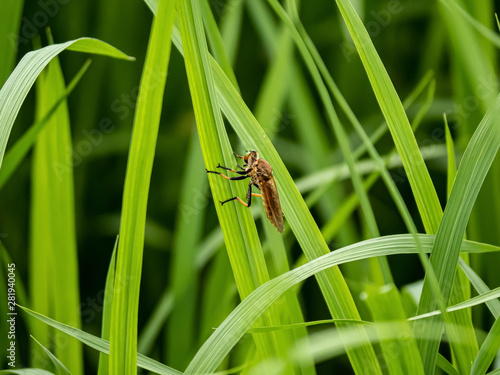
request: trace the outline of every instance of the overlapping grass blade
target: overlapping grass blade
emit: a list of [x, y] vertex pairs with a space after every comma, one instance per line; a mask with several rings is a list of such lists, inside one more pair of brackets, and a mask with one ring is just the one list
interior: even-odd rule
[[[103, 302], [102, 317], [101, 338], [109, 341], [111, 321], [111, 313], [114, 290], [115, 280], [116, 256], [119, 238], [117, 236], [113, 250], [112, 256], [110, 262], [106, 279]], [[105, 375], [109, 373], [109, 356], [100, 352], [99, 358], [98, 375]]]
[[0, 189], [2, 188], [27, 154], [35, 142], [40, 132], [48, 123], [52, 115], [54, 114], [61, 104], [63, 104], [85, 73], [90, 65], [91, 60], [88, 60], [82, 67], [67, 87], [64, 94], [57, 100], [44, 117], [31, 126], [29, 130], [9, 149], [5, 156], [2, 167], [0, 170]]
[[[186, 374], [203, 373], [210, 373], [214, 371], [222, 360], [254, 322], [276, 299], [294, 285], [317, 273], [336, 265], [357, 260], [380, 256], [386, 256], [396, 254], [414, 254], [420, 251], [417, 247], [417, 242], [414, 235], [396, 235], [367, 240], [340, 249], [313, 260], [287, 273], [273, 279], [260, 287], [244, 300], [240, 304], [217, 329], [198, 352], [189, 366], [186, 370]], [[461, 252], [482, 252], [499, 251], [500, 248], [490, 245], [466, 241], [462, 241]], [[418, 235], [418, 241], [424, 251], [429, 252], [434, 245], [435, 235]], [[360, 335], [356, 327], [350, 327], [359, 345], [365, 342], [366, 338]], [[342, 341], [338, 341], [337, 345], [342, 345]]]
[[99, 54], [122, 59], [134, 60], [110, 45], [103, 42], [97, 39], [87, 38], [81, 38], [74, 40], [59, 44], [50, 45], [35, 51], [30, 52], [24, 56], [3, 86], [0, 92], [0, 165], [1, 167], [7, 143], [12, 127], [23, 102], [33, 84], [40, 73], [53, 58], [66, 49], [75, 51]]
[[397, 150], [402, 160], [407, 175], [424, 225], [427, 233], [436, 233], [442, 214], [441, 207], [434, 187], [430, 178], [429, 173], [424, 163], [404, 109], [390, 78], [361, 20], [349, 0], [336, 0], [337, 5], [348, 28], [369, 79], [382, 112], [386, 120]]
[[[484, 180], [500, 146], [500, 126], [497, 119], [500, 113], [500, 95], [494, 105], [485, 116], [479, 125], [465, 152], [458, 170], [455, 182], [446, 207], [433, 249], [435, 250], [431, 256], [431, 262], [438, 278], [443, 296], [447, 301], [450, 295], [453, 279], [457, 264], [460, 250], [459, 245], [465, 232], [469, 217]], [[420, 327], [418, 321], [414, 329], [423, 329], [427, 339], [421, 341], [421, 351], [427, 373], [433, 373], [439, 342], [440, 330], [429, 331], [428, 326]], [[419, 306], [419, 312], [426, 312], [434, 309], [435, 301], [429, 283], [426, 277]], [[438, 325], [440, 321], [438, 318], [433, 318]], [[470, 364], [464, 363], [461, 365], [467, 368]], [[458, 362], [464, 358], [457, 358]]]
[[[210, 63], [199, 6], [196, 2], [183, 0], [180, 13], [180, 20], [182, 40], [185, 50], [185, 62], [202, 151], [206, 167], [211, 170], [222, 161], [227, 165], [234, 165], [234, 157], [224, 127], [214, 88]], [[267, 281], [269, 277], [254, 223], [249, 211], [240, 205], [230, 205], [222, 207], [218, 202], [239, 195], [244, 196], [242, 184], [230, 184], [222, 182], [220, 178], [209, 174], [209, 181], [215, 202], [217, 212], [224, 236], [226, 245], [240, 295], [243, 299], [259, 285]], [[277, 343], [282, 339], [277, 335], [273, 333], [254, 336], [260, 355], [266, 357], [270, 355], [279, 353], [283, 347]], [[279, 324], [279, 316], [271, 311], [263, 316], [266, 325], [272, 325]], [[233, 186], [239, 186], [236, 192]]]
[[[270, 141], [241, 98], [212, 57], [210, 61], [214, 76], [214, 82], [218, 91], [219, 104], [245, 146], [259, 150], [262, 156], [271, 163], [277, 182], [284, 214], [308, 258], [313, 259], [330, 251], [302, 198], [296, 188], [290, 175]], [[317, 276], [333, 318], [360, 318], [346, 284], [338, 268], [335, 268]], [[378, 366], [373, 352], [370, 347], [359, 350], [364, 352], [359, 355], [364, 358], [372, 358], [374, 366]], [[179, 35], [174, 30], [173, 39], [178, 49], [182, 51]], [[231, 216], [226, 220], [234, 220]], [[220, 194], [215, 194], [216, 200]], [[222, 219], [220, 224], [225, 225]], [[217, 160], [213, 160], [214, 165]]]
[[[69, 112], [65, 100], [48, 121], [47, 126], [41, 131], [36, 143], [33, 157], [32, 182], [32, 200], [31, 231], [31, 268], [32, 274], [30, 291], [34, 308], [53, 314], [58, 320], [79, 327], [81, 327], [78, 268], [74, 204], [73, 166], [68, 155], [72, 155]], [[65, 93], [66, 89], [58, 58], [54, 57], [37, 82], [37, 118], [42, 119]], [[56, 355], [75, 375], [83, 373], [83, 353], [81, 345], [77, 340], [62, 341], [56, 332], [54, 350]], [[47, 347], [48, 340], [46, 328], [35, 332]]]
[[[424, 374], [417, 343], [413, 335], [410, 324], [406, 320], [406, 316], [399, 292], [393, 284], [389, 284], [382, 287], [376, 287], [366, 284], [364, 296], [373, 318], [374, 322], [399, 321], [398, 326], [400, 335], [396, 338], [379, 341], [390, 374]], [[375, 329], [380, 333], [377, 327], [375, 324]]]
[[50, 359], [54, 366], [56, 370], [56, 374], [59, 375], [72, 375], [69, 371], [64, 365], [55, 355], [32, 336], [31, 336], [34, 341], [42, 348], [48, 358]]
[[6, 374], [13, 375], [11, 374], [18, 375], [54, 375], [53, 373], [42, 369], [28, 368], [30, 369], [18, 369], [0, 370], [0, 374]]
[[[76, 328], [63, 324], [36, 312], [25, 307], [19, 306], [21, 308], [27, 313], [42, 322], [59, 330], [80, 341], [84, 344], [103, 353], [108, 354], [110, 346], [108, 341], [92, 335]], [[181, 372], [160, 363], [139, 353], [137, 356], [137, 365], [144, 369], [158, 374], [171, 375], [181, 375]]]
[[134, 120], [134, 129], [131, 142], [124, 188], [116, 269], [115, 274], [115, 292], [112, 307], [110, 333], [110, 356], [109, 361], [110, 373], [127, 374], [136, 372], [138, 310], [146, 214], [150, 182], [161, 113], [171, 47], [170, 36], [175, 17], [175, 1], [162, 0], [159, 4], [158, 14], [153, 23], [146, 59], [141, 80], [139, 95]]

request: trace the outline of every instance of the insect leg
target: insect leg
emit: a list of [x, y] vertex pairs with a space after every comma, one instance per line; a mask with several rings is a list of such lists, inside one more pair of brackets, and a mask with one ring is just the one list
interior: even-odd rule
[[231, 171], [234, 173], [236, 173], [242, 175], [246, 174], [246, 172], [244, 171], [237, 171], [231, 168], [226, 167], [222, 166], [220, 164], [216, 167], [219, 168]]
[[252, 183], [250, 183], [248, 187], [247, 196], [247, 202], [248, 202], [247, 206], [249, 207], [251, 206], [252, 194]]
[[241, 159], [244, 159], [244, 156], [241, 156], [239, 155], [235, 152], [232, 153], [237, 157]]
[[248, 207], [250, 206], [246, 203], [240, 198], [236, 196], [236, 197], [231, 198], [225, 201], [220, 201], [221, 205], [225, 204], [226, 203], [234, 200], [238, 200], [239, 202], [247, 207]]
[[228, 180], [243, 180], [250, 177], [251, 176], [243, 176], [229, 177], [219, 172], [206, 170], [207, 173], [211, 173], [216, 174]]

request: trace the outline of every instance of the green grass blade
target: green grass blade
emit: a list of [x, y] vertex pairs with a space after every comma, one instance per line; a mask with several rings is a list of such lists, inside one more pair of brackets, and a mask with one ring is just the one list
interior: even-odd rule
[[5, 370], [0, 370], [0, 374], [8, 374], [13, 375], [11, 374], [18, 375], [54, 375], [53, 373], [45, 370], [39, 369], [29, 368], [31, 369]]
[[450, 375], [460, 375], [457, 369], [445, 358], [440, 354], [438, 354], [437, 362], [437, 366], [441, 369], [446, 373]]
[[382, 112], [386, 120], [397, 150], [402, 160], [406, 172], [424, 225], [427, 233], [436, 233], [442, 214], [440, 203], [419, 149], [402, 104], [387, 72], [363, 24], [349, 0], [336, 0], [337, 5], [348, 28], [369, 79]]
[[[421, 251], [416, 244], [419, 244], [425, 252], [429, 252], [434, 244], [435, 236], [419, 234], [417, 242], [414, 235], [400, 235], [381, 237], [364, 241], [342, 248], [313, 260], [306, 264], [275, 278], [261, 286], [245, 299], [239, 305], [217, 329], [198, 352], [186, 370], [186, 374], [200, 373], [209, 373], [215, 370], [222, 360], [254, 322], [275, 300], [293, 286], [313, 275], [339, 264], [372, 257], [400, 254], [417, 253]], [[462, 241], [461, 252], [483, 252], [500, 251], [499, 247], [467, 241]], [[348, 328], [356, 337], [358, 345], [368, 338], [359, 335], [358, 327], [352, 326]]]
[[[78, 329], [61, 323], [47, 317], [34, 311], [22, 306], [18, 306], [21, 308], [27, 313], [42, 322], [57, 329], [58, 330], [80, 341], [84, 344], [105, 354], [109, 354], [110, 346], [109, 342], [100, 338]], [[144, 369], [158, 374], [171, 375], [179, 375], [183, 373], [160, 363], [152, 359], [138, 353], [137, 358], [137, 365]]]
[[472, 365], [471, 371], [471, 375], [481, 375], [485, 374], [497, 355], [500, 347], [500, 319], [497, 318], [490, 329], [484, 341], [481, 346], [479, 352]]
[[0, 170], [0, 189], [2, 188], [27, 154], [35, 142], [41, 130], [48, 124], [51, 117], [56, 111], [60, 105], [64, 103], [85, 73], [90, 65], [91, 61], [89, 59], [82, 67], [67, 87], [64, 93], [53, 105], [43, 118], [33, 124], [30, 128], [8, 151], [5, 156], [2, 167]]
[[79, 39], [59, 44], [52, 45], [30, 52], [23, 57], [0, 91], [0, 165], [1, 167], [7, 143], [12, 127], [22, 104], [34, 82], [40, 73], [53, 58], [66, 49], [75, 51], [99, 54], [122, 59], [133, 59], [113, 47], [99, 40], [90, 38]]
[[451, 193], [456, 176], [457, 167], [456, 163], [454, 143], [450, 132], [446, 115], [444, 117], [446, 143], [448, 159], [447, 176], [447, 194], [448, 198]]
[[31, 336], [34, 341], [42, 348], [48, 358], [50, 359], [54, 366], [56, 371], [54, 372], [58, 375], [68, 375], [72, 374], [70, 372], [59, 359], [44, 346], [32, 336]]
[[226, 4], [227, 11], [222, 13], [220, 24], [221, 33], [231, 66], [234, 66], [238, 49], [238, 45], [240, 38], [242, 25], [243, 7], [245, 3], [239, 0], [229, 0]]
[[[212, 170], [220, 163], [233, 166], [235, 161], [224, 127], [214, 88], [210, 63], [200, 12], [197, 3], [183, 0], [180, 15], [181, 34], [185, 53], [185, 62], [201, 146], [206, 168]], [[240, 295], [243, 299], [257, 287], [269, 279], [261, 248], [254, 223], [249, 210], [240, 205], [227, 205], [223, 207], [218, 202], [237, 195], [244, 196], [245, 183], [238, 184], [222, 182], [220, 177], [210, 174], [208, 178], [215, 203], [217, 212]], [[259, 354], [265, 357], [276, 353], [285, 348], [278, 344], [280, 338], [274, 334], [255, 335], [256, 344], [259, 350]], [[264, 314], [265, 325], [272, 325], [279, 324], [279, 319], [274, 310]], [[233, 192], [236, 186], [239, 192]], [[234, 90], [233, 85], [229, 84]]]
[[170, 37], [175, 15], [175, 1], [160, 1], [158, 14], [154, 21], [143, 71], [134, 121], [134, 129], [130, 147], [123, 197], [116, 271], [115, 276], [115, 293], [112, 306], [110, 336], [110, 374], [127, 374], [136, 372], [137, 348], [137, 332], [139, 297], [148, 195], [159, 125], [171, 46]]
[[[483, 182], [500, 145], [500, 127], [497, 121], [500, 110], [500, 96], [480, 123], [463, 156], [451, 194], [438, 232], [434, 249], [430, 259], [440, 285], [443, 297], [447, 301], [451, 292], [452, 281], [454, 277], [459, 255], [460, 246], [471, 211]], [[427, 373], [433, 373], [439, 344], [439, 330], [429, 331], [429, 326], [421, 327], [416, 323], [415, 330], [422, 329], [427, 340], [422, 340], [420, 346], [422, 355]], [[419, 306], [419, 312], [426, 312], [435, 309], [435, 303], [429, 282], [426, 277]], [[462, 363], [465, 368], [471, 364]], [[457, 358], [458, 362], [463, 358]]]
[[[277, 182], [283, 211], [298, 240], [310, 260], [329, 252], [328, 247], [302, 198], [297, 190], [291, 177], [270, 141], [241, 98], [214, 60], [210, 59], [211, 65], [214, 75], [214, 80], [218, 93], [219, 104], [227, 117], [246, 147], [257, 149], [263, 157], [271, 163]], [[346, 284], [338, 268], [335, 268], [317, 276], [333, 317], [338, 318], [360, 318]], [[375, 361], [374, 354], [371, 348], [359, 349], [359, 356], [363, 358], [371, 358]], [[181, 43], [175, 31], [173, 35], [176, 46], [182, 51]], [[224, 195], [215, 194], [215, 199], [223, 198]], [[219, 161], [213, 159], [213, 166]], [[226, 220], [235, 220], [231, 216]], [[212, 152], [214, 143], [212, 142]], [[221, 219], [221, 224], [225, 223]]]
[[[32, 260], [46, 258], [40, 263], [35, 263], [31, 268], [46, 267], [48, 269], [35, 271], [30, 290], [35, 308], [49, 309], [58, 320], [80, 327], [81, 323], [80, 312], [79, 286], [74, 204], [73, 167], [68, 161], [68, 150], [72, 149], [71, 145], [70, 122], [67, 104], [63, 103], [50, 119], [46, 127], [40, 134], [36, 143], [33, 164], [32, 239]], [[37, 84], [37, 109], [38, 117], [43, 118], [64, 94], [66, 90], [62, 73], [57, 56], [51, 62]], [[56, 355], [65, 363], [73, 374], [83, 374], [83, 354], [81, 344], [74, 339], [63, 343], [57, 333], [54, 347]], [[38, 294], [44, 294], [44, 283], [49, 287], [46, 301], [40, 301]], [[45, 341], [48, 336], [38, 336]], [[41, 273], [41, 277], [35, 277]]]
[[[472, 268], [463, 261], [463, 259], [459, 258], [459, 262], [460, 266], [476, 290], [479, 294], [483, 294], [490, 291], [489, 287], [485, 284], [483, 280], [476, 274]], [[496, 320], [500, 316], [500, 301], [494, 300], [485, 303]]]
[[238, 89], [238, 84], [235, 76], [227, 53], [224, 44], [223, 40], [212, 12], [208, 0], [202, 0], [200, 3], [204, 22], [207, 34], [207, 38], [213, 53], [214, 58], [216, 59], [223, 70], [234, 86], [234, 87]]
[[[119, 238], [117, 236], [113, 250], [112, 256], [109, 264], [104, 293], [102, 317], [101, 338], [109, 341], [111, 321], [111, 311], [114, 291], [116, 260], [116, 254]], [[109, 372], [109, 356], [102, 353], [99, 354], [98, 375], [107, 375]]]
[[400, 336], [396, 339], [390, 340], [381, 340], [380, 343], [388, 368], [389, 374], [424, 374], [417, 343], [413, 335], [410, 325], [406, 321], [406, 316], [399, 292], [393, 284], [389, 284], [382, 287], [377, 287], [366, 285], [363, 296], [366, 301], [375, 322], [394, 321], [399, 321]]

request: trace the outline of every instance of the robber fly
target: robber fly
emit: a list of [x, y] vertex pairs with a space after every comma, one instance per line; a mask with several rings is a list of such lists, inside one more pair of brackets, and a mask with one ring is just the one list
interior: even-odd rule
[[[234, 200], [237, 200], [247, 207], [251, 207], [252, 196], [262, 197], [266, 214], [271, 223], [275, 226], [280, 233], [284, 231], [283, 216], [271, 165], [265, 159], [259, 159], [258, 153], [252, 150], [243, 156], [233, 153], [237, 157], [244, 160], [245, 164], [241, 166], [237, 164], [241, 171], [237, 171], [231, 168], [224, 167], [219, 164], [217, 168], [228, 170], [240, 175], [236, 177], [229, 177], [219, 172], [206, 170], [207, 173], [212, 173], [217, 174], [229, 180], [242, 180], [250, 178], [250, 181], [246, 198], [247, 198], [247, 203], [237, 196], [224, 201], [220, 201], [221, 205]], [[261, 192], [261, 194], [252, 193], [252, 185], [258, 188]]]

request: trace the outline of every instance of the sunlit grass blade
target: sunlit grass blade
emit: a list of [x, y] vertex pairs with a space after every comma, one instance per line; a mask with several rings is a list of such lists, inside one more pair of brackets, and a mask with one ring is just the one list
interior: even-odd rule
[[366, 301], [375, 322], [394, 321], [399, 321], [399, 327], [400, 335], [397, 339], [381, 340], [380, 345], [390, 374], [424, 374], [417, 343], [412, 333], [411, 326], [406, 321], [406, 316], [399, 292], [394, 285], [390, 284], [381, 287], [377, 287], [366, 285], [363, 296]]
[[13, 375], [11, 374], [18, 375], [54, 375], [53, 373], [42, 369], [29, 368], [27, 369], [18, 369], [0, 370], [0, 374], [4, 374]]
[[[185, 63], [201, 146], [206, 168], [212, 171], [219, 163], [234, 166], [234, 158], [224, 126], [217, 101], [209, 58], [199, 6], [196, 2], [183, 0], [179, 11], [182, 40], [185, 54]], [[220, 177], [210, 174], [208, 177], [221, 227], [224, 235], [226, 245], [240, 295], [243, 299], [257, 287], [269, 279], [268, 271], [266, 267], [254, 222], [248, 209], [239, 204], [222, 206], [217, 202], [239, 195], [244, 196], [242, 184], [232, 184], [222, 181]], [[278, 335], [272, 334], [256, 335], [255, 340], [261, 356], [265, 357], [275, 354], [285, 348], [277, 343], [281, 339]], [[263, 316], [266, 325], [272, 325], [279, 324], [279, 317], [271, 310]], [[234, 186], [240, 187], [237, 191]], [[229, 84], [234, 90], [233, 85]]]
[[[465, 152], [460, 164], [455, 181], [436, 239], [431, 257], [431, 262], [439, 281], [443, 297], [447, 301], [451, 292], [452, 283], [457, 265], [460, 249], [459, 245], [465, 232], [469, 217], [484, 180], [500, 146], [500, 127], [497, 121], [500, 111], [500, 97], [498, 97], [495, 104], [488, 112], [479, 125]], [[418, 321], [414, 330], [423, 329], [425, 339], [420, 342], [421, 352], [427, 373], [433, 373], [439, 344], [440, 330], [429, 331], [428, 326], [420, 327]], [[436, 305], [429, 283], [426, 276], [419, 306], [419, 312], [423, 313], [434, 309]], [[462, 363], [460, 368], [470, 368], [470, 363]], [[457, 361], [468, 360], [457, 355]], [[437, 322], [441, 321], [434, 318]]]
[[[186, 370], [186, 374], [203, 373], [209, 373], [215, 370], [221, 361], [251, 326], [256, 319], [280, 296], [293, 286], [311, 276], [339, 264], [372, 257], [400, 254], [415, 254], [423, 250], [430, 253], [436, 236], [419, 234], [418, 239], [419, 250], [414, 235], [400, 235], [381, 237], [364, 241], [342, 248], [313, 260], [304, 265], [273, 279], [261, 286], [244, 300], [239, 305], [217, 329], [198, 352]], [[467, 252], [500, 251], [499, 247], [467, 241], [463, 241], [461, 251]], [[364, 346], [368, 337], [359, 335], [359, 327], [351, 326], [347, 328], [356, 336], [357, 344]], [[342, 346], [342, 340], [338, 339], [337, 345]]]
[[[32, 194], [33, 194], [31, 224], [32, 235], [31, 240], [31, 265], [32, 275], [30, 291], [34, 308], [52, 313], [59, 321], [81, 327], [78, 261], [76, 241], [74, 198], [73, 165], [69, 162], [72, 148], [71, 141], [69, 112], [65, 100], [48, 122], [47, 126], [40, 133], [36, 142], [33, 159]], [[37, 118], [42, 119], [65, 93], [66, 89], [62, 72], [56, 56], [43, 73], [37, 84]], [[83, 353], [81, 345], [77, 340], [62, 341], [57, 332], [54, 348], [55, 355], [75, 374], [83, 374]], [[39, 336], [40, 340], [47, 346], [48, 336]]]
[[214, 58], [216, 59], [223, 70], [234, 86], [234, 87], [238, 89], [238, 84], [231, 65], [224, 43], [208, 1], [209, 0], [202, 0], [200, 3], [204, 22], [207, 34], [207, 38], [213, 53]]
[[[116, 254], [118, 245], [119, 237], [117, 236], [113, 250], [112, 256], [109, 264], [104, 293], [102, 316], [101, 338], [109, 341], [111, 321], [111, 313], [114, 290], [115, 282]], [[109, 373], [109, 356], [100, 352], [99, 358], [98, 375], [105, 375]]]
[[[25, 307], [19, 306], [21, 308], [27, 313], [42, 322], [57, 329], [58, 330], [80, 341], [84, 344], [105, 354], [109, 354], [109, 342], [100, 338], [78, 329], [61, 323], [36, 312]], [[171, 375], [179, 375], [183, 373], [160, 363], [152, 359], [138, 353], [137, 358], [137, 365], [144, 369], [158, 374]]]
[[[479, 294], [483, 294], [489, 292], [490, 290], [489, 288], [484, 282], [475, 272], [470, 266], [463, 261], [463, 259], [459, 258], [459, 264], [462, 269], [476, 290]], [[500, 301], [496, 300], [490, 301], [485, 303], [496, 320], [500, 315]]]
[[139, 298], [148, 194], [158, 132], [171, 49], [170, 36], [175, 17], [175, 1], [162, 0], [159, 4], [158, 16], [154, 19], [141, 81], [134, 121], [134, 129], [131, 142], [124, 188], [120, 229], [120, 238], [118, 247], [115, 276], [115, 291], [111, 313], [109, 370], [110, 374], [127, 374], [136, 372], [137, 350], [137, 333]]
[[454, 142], [452, 138], [447, 119], [446, 115], [444, 115], [445, 131], [445, 135], [447, 151], [448, 160], [447, 175], [447, 197], [451, 194], [452, 189], [456, 176], [457, 166], [456, 162]]
[[[279, 156], [271, 143], [252, 114], [220, 68], [212, 58], [210, 62], [213, 71], [215, 84], [218, 91], [219, 104], [245, 146], [250, 149], [255, 147], [271, 163], [277, 181], [282, 207], [287, 221], [291, 226], [297, 238], [308, 258], [313, 259], [330, 251], [302, 198], [296, 188], [291, 177]], [[346, 284], [337, 267], [317, 276], [333, 318], [360, 318]], [[359, 356], [365, 358], [372, 358], [374, 366], [378, 366], [372, 349], [368, 347], [360, 350]], [[175, 45], [182, 51], [181, 45], [178, 35], [175, 31], [173, 35]], [[220, 221], [224, 231], [224, 220]], [[219, 195], [215, 193], [215, 200]], [[230, 216], [227, 220], [233, 220]], [[213, 159], [214, 164], [218, 161]]]
[[57, 100], [44, 117], [32, 125], [26, 132], [8, 151], [5, 156], [2, 167], [0, 170], [0, 189], [2, 188], [27, 154], [35, 142], [40, 131], [48, 124], [51, 117], [71, 93], [90, 66], [91, 60], [88, 60], [82, 67], [67, 87], [63, 95]]
[[243, 25], [243, 8], [245, 3], [239, 0], [229, 0], [222, 11], [220, 26], [221, 34], [228, 57], [231, 65], [234, 65], [236, 55], [238, 51], [242, 25]]
[[24, 56], [3, 86], [0, 92], [0, 166], [1, 166], [7, 143], [11, 130], [20, 108], [30, 89], [40, 73], [53, 58], [66, 49], [75, 51], [99, 54], [122, 59], [132, 60], [134, 58], [129, 57], [113, 47], [97, 39], [87, 38], [82, 38], [59, 44], [50, 45], [35, 51], [30, 52]]
[[397, 150], [401, 158], [413, 192], [418, 208], [421, 217], [427, 233], [436, 233], [442, 214], [442, 210], [435, 189], [421, 155], [418, 146], [402, 104], [387, 72], [361, 20], [349, 0], [336, 0], [337, 5], [348, 28], [369, 79], [382, 112], [386, 120]]

